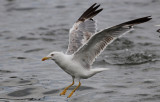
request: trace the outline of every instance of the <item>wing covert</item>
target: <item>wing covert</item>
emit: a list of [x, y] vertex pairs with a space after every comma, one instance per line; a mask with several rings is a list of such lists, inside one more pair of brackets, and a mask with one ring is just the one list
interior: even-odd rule
[[103, 10], [104, 9], [99, 9], [97, 8], [101, 5], [97, 5], [96, 3], [94, 4], [83, 13], [70, 30], [69, 35], [69, 43], [68, 48], [66, 53], [68, 54], [72, 54], [77, 51], [79, 47], [86, 43], [89, 38], [94, 34], [95, 34], [97, 29], [96, 20], [95, 22], [92, 18], [97, 15], [97, 14]]
[[97, 33], [90, 38], [87, 43], [82, 46], [77, 52], [75, 52], [73, 60], [76, 60], [81, 63], [82, 66], [84, 66], [84, 68], [89, 68], [88, 66], [92, 65], [92, 64], [97, 56], [111, 43], [116, 39], [119, 37], [120, 37], [125, 34], [132, 30], [133, 25], [143, 23], [148, 21], [152, 18], [150, 16], [146, 16], [148, 17], [145, 17], [129, 21], [112, 27], [107, 29], [105, 29]]

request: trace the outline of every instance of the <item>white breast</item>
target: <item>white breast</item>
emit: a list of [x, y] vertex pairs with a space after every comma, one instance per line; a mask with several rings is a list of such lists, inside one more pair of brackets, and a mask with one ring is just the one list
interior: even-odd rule
[[67, 73], [71, 75], [71, 76], [78, 77], [84, 76], [84, 75], [86, 71], [86, 69], [84, 68], [78, 63], [71, 59], [73, 58], [72, 55], [66, 55], [62, 56], [62, 57], [55, 60], [56, 64], [57, 62], [57, 65], [61, 66], [59, 67], [61, 68]]

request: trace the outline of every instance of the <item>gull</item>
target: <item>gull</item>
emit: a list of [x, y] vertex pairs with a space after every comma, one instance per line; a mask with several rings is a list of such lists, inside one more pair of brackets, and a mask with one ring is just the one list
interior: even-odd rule
[[75, 84], [74, 83], [74, 79], [78, 79], [79, 83], [77, 87], [72, 90], [68, 97], [69, 99], [73, 94], [81, 85], [80, 79], [86, 79], [98, 73], [109, 69], [107, 68], [92, 68], [92, 65], [95, 60], [97, 56], [99, 56], [104, 49], [115, 40], [125, 34], [132, 30], [134, 25], [146, 22], [152, 19], [151, 16], [148, 16], [136, 19], [126, 22], [117, 25], [97, 32], [96, 23], [96, 21], [92, 18], [95, 16], [103, 10], [103, 8], [98, 9], [101, 6], [96, 3], [93, 4], [93, 5], [86, 10], [74, 24], [72, 28], [70, 29], [69, 34], [69, 44], [66, 53], [53, 51], [47, 56], [41, 59], [44, 61], [49, 59], [53, 60], [59, 67], [67, 73], [72, 76], [73, 82], [60, 93], [60, 95], [65, 95], [69, 87], [70, 87]]

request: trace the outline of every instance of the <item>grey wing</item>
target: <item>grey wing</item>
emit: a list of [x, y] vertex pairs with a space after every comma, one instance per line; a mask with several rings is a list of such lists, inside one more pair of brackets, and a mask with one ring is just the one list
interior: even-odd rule
[[97, 56], [111, 43], [116, 39], [124, 34], [125, 34], [131, 30], [132, 30], [133, 25], [143, 23], [148, 21], [152, 18], [150, 16], [146, 16], [148, 17], [145, 17], [137, 19], [120, 24], [107, 29], [105, 29], [97, 33], [90, 38], [87, 43], [80, 48], [77, 52], [75, 52], [73, 59], [74, 60], [79, 61], [77, 62], [81, 62], [79, 63], [86, 68], [90, 68], [90, 64], [91, 66]]
[[72, 54], [77, 51], [77, 49], [85, 43], [86, 43], [86, 41], [90, 38], [92, 34], [95, 34], [96, 30], [96, 20], [95, 22], [92, 18], [98, 14], [98, 13], [102, 11], [102, 9], [98, 9], [98, 7], [101, 5], [96, 5], [96, 3], [94, 4], [84, 12], [81, 16], [73, 26], [70, 30], [69, 35], [69, 43], [68, 48], [66, 53], [68, 54]]

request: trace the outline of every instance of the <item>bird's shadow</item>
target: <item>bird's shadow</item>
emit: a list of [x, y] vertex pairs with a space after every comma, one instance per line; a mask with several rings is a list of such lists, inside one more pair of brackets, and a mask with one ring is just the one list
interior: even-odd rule
[[[45, 95], [43, 96], [49, 95], [51, 95], [55, 94], [56, 96], [56, 94], [61, 92], [61, 91], [65, 89], [65, 86], [64, 88], [56, 89], [51, 89], [53, 90], [49, 89], [46, 89], [42, 90], [38, 87], [28, 87], [30, 88], [25, 88], [11, 92], [6, 94], [6, 96], [15, 97], [26, 97], [30, 95], [31, 95], [36, 93], [34, 91], [38, 90], [38, 93], [35, 94], [37, 94], [41, 94], [42, 96]], [[95, 89], [95, 88], [87, 86], [82, 86], [77, 89], [79, 91], [84, 91], [91, 90]], [[68, 91], [72, 91], [76, 86], [73, 86], [69, 88]], [[0, 97], [1, 99], [1, 94]]]
[[[59, 96], [60, 92], [62, 92], [63, 91], [65, 87], [64, 88], [54, 89], [47, 89], [42, 87], [34, 86], [27, 86], [29, 87], [24, 87], [20, 89], [10, 92], [3, 94], [5, 93], [1, 93], [0, 95], [0, 99], [9, 100], [30, 100], [28, 101], [32, 100], [37, 101], [41, 100], [45, 100], [45, 97], [55, 96]], [[78, 88], [77, 91], [86, 91], [95, 89], [96, 88], [86, 86], [82, 86]], [[69, 93], [77, 86], [73, 86], [69, 88], [68, 91]], [[29, 81], [24, 81], [27, 82]]]
[[[56, 89], [44, 92], [43, 94], [45, 95], [52, 94], [56, 94], [62, 91], [65, 87], [61, 89]], [[82, 86], [77, 89], [77, 90], [81, 91], [88, 90], [92, 90], [96, 88], [86, 86]], [[77, 86], [73, 86], [68, 89], [68, 90], [72, 90]]]

